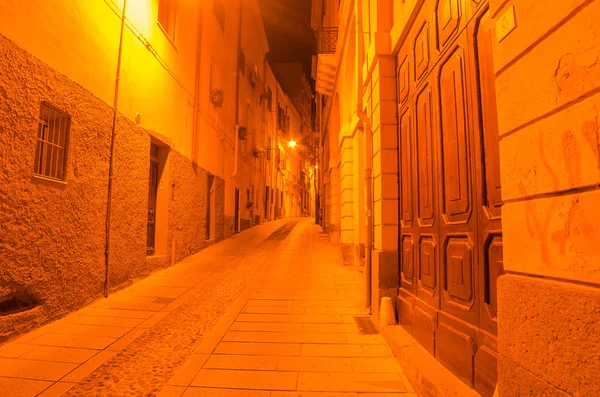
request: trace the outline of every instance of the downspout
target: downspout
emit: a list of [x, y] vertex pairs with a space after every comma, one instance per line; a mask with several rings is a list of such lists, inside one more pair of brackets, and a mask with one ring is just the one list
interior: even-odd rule
[[194, 163], [198, 163], [198, 152], [199, 138], [200, 122], [199, 118], [200, 112], [200, 95], [201, 71], [202, 63], [201, 65], [203, 26], [203, 6], [201, 2], [199, 5], [198, 20], [197, 48], [196, 73], [194, 99], [194, 115], [193, 138], [192, 159]]
[[239, 19], [238, 39], [237, 54], [236, 59], [237, 61], [235, 66], [236, 70], [235, 77], [236, 75], [236, 85], [235, 108], [235, 130], [234, 143], [235, 141], [234, 150], [234, 168], [232, 178], [236, 176], [238, 167], [239, 134], [239, 109], [240, 87], [240, 73], [239, 66], [240, 56], [239, 52], [241, 47], [242, 34], [243, 16], [243, 0], [240, 0]]
[[[279, 191], [278, 164], [276, 164], [275, 160], [278, 156], [277, 157], [274, 149], [273, 158], [273, 182], [277, 189], [277, 195], [274, 201], [275, 204], [273, 212], [274, 214], [274, 220], [278, 219], [278, 215], [277, 212], [280, 212], [281, 205], [280, 200], [281, 195]], [[279, 141], [278, 137], [279, 127], [279, 100], [278, 96], [279, 90], [279, 85], [277, 79], [275, 77], [275, 104], [276, 110], [275, 123], [275, 131], [276, 131], [274, 139], [275, 148], [279, 153]]]
[[365, 204], [366, 226], [365, 268], [365, 307], [371, 307], [372, 257], [373, 240], [372, 197], [372, 158], [373, 154], [371, 124], [369, 119], [363, 109], [363, 93], [364, 89], [363, 78], [363, 68], [365, 57], [363, 26], [362, 15], [362, 0], [357, 0], [356, 3], [357, 48], [357, 59], [358, 63], [357, 70], [357, 114], [362, 123], [365, 136], [365, 182], [366, 200]]
[[119, 43], [117, 63], [117, 68], [115, 84], [114, 99], [114, 108], [111, 138], [111, 142], [109, 162], [109, 173], [107, 197], [106, 226], [105, 255], [105, 272], [104, 293], [104, 297], [108, 297], [109, 270], [110, 250], [110, 232], [111, 220], [112, 198], [112, 189], [114, 176], [115, 139], [117, 134], [116, 127], [118, 116], [118, 102], [121, 73], [121, 65], [123, 41], [125, 25], [127, 0], [123, 0], [123, 9], [121, 23]]

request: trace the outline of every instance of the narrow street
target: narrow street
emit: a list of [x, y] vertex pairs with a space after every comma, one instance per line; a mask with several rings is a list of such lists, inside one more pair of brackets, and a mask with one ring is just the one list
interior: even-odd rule
[[276, 221], [254, 228], [215, 245], [166, 270], [159, 272], [60, 320], [31, 332], [0, 348], [0, 396], [154, 396], [381, 396], [415, 396], [400, 367], [381, 335], [365, 323], [368, 313], [364, 306], [361, 274], [354, 268], [342, 266], [338, 250], [311, 220], [292, 219]]

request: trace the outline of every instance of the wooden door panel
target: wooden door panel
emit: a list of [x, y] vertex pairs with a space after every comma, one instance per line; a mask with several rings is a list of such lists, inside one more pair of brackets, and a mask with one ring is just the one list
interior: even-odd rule
[[399, 105], [405, 104], [409, 97], [410, 89], [410, 70], [409, 72], [410, 64], [408, 54], [402, 51], [401, 51], [398, 57], [399, 60], [398, 65], [399, 65], [397, 73], [398, 85], [398, 97]]
[[435, 334], [437, 326], [437, 313], [431, 313], [431, 310], [427, 310], [427, 306], [420, 305], [417, 299], [414, 309], [412, 329], [412, 333], [415, 339], [433, 356], [435, 356]]
[[455, 308], [469, 312], [473, 306], [474, 302], [474, 269], [475, 271], [473, 246], [468, 237], [463, 237], [451, 236], [447, 241], [443, 255], [443, 262], [445, 267], [444, 292], [443, 300], [448, 304], [454, 306]]
[[479, 347], [475, 356], [474, 381], [474, 387], [483, 397], [492, 397], [494, 394], [498, 376], [497, 367], [498, 354], [493, 350], [484, 345]]
[[[439, 309], [439, 292], [437, 279], [439, 272], [439, 256], [437, 247], [439, 239], [439, 218], [437, 206], [437, 174], [438, 165], [435, 142], [438, 133], [434, 126], [433, 111], [433, 98], [432, 85], [426, 80], [414, 100], [416, 146], [415, 151], [416, 172], [414, 188], [417, 197], [417, 213], [418, 259], [418, 272], [417, 297], [433, 309]], [[422, 319], [428, 325], [435, 320], [435, 311], [424, 308], [425, 310], [433, 313], [433, 318]], [[415, 322], [417, 315], [415, 311]]]
[[497, 279], [503, 272], [503, 258], [501, 216], [502, 205], [499, 160], [499, 142], [495, 85], [495, 78], [493, 66], [493, 50], [494, 30], [488, 6], [484, 5], [478, 11], [469, 29], [470, 47], [474, 49], [473, 62], [475, 68], [474, 83], [477, 87], [477, 95], [472, 96], [476, 145], [481, 148], [476, 166], [476, 177], [481, 183], [477, 200], [480, 242], [478, 255], [480, 262], [479, 276], [481, 287], [479, 292], [480, 310], [478, 349], [475, 359], [475, 389], [484, 396], [492, 397], [497, 379]]
[[438, 0], [435, 12], [435, 17], [437, 29], [438, 46], [438, 50], [442, 51], [450, 41], [450, 38], [459, 30], [460, 24], [460, 19], [461, 3], [465, 0]]
[[502, 233], [499, 231], [495, 233], [489, 233], [485, 238], [483, 246], [483, 273], [482, 277], [483, 281], [482, 311], [481, 316], [481, 324], [486, 330], [494, 335], [497, 335], [497, 278], [501, 275], [503, 267], [503, 256]]
[[436, 296], [437, 284], [438, 266], [436, 242], [434, 235], [420, 235], [420, 242], [419, 272], [420, 288], [432, 297]]
[[403, 235], [402, 240], [402, 253], [401, 270], [403, 285], [404, 289], [411, 290], [413, 289], [415, 269], [414, 240], [412, 235]]
[[440, 80], [439, 85], [441, 109], [441, 117], [443, 172], [443, 196], [444, 212], [448, 223], [466, 223], [469, 219], [471, 208], [471, 187], [469, 171], [469, 151], [466, 112], [464, 67], [465, 61], [464, 48], [457, 47], [452, 53], [442, 64], [440, 68]]
[[414, 40], [413, 48], [414, 50], [415, 82], [419, 82], [427, 74], [430, 63], [430, 49], [429, 45], [430, 41], [429, 34], [429, 21], [424, 21]]
[[416, 117], [417, 121], [416, 126], [417, 148], [416, 152], [417, 158], [417, 174], [418, 184], [417, 188], [419, 226], [424, 227], [433, 227], [436, 218], [435, 199], [435, 188], [434, 181], [435, 175], [434, 140], [432, 124], [432, 94], [430, 85], [426, 85], [424, 89], [418, 94], [416, 101]]
[[474, 386], [474, 359], [477, 348], [477, 333], [480, 309], [479, 292], [478, 219], [473, 213], [477, 185], [473, 173], [475, 158], [474, 153], [472, 121], [469, 117], [470, 96], [474, 93], [468, 77], [470, 72], [468, 39], [466, 31], [457, 38], [439, 64], [439, 79], [438, 90], [441, 137], [442, 191], [440, 195], [443, 217], [440, 223], [440, 237], [442, 244], [440, 251], [441, 279], [443, 284], [440, 300], [439, 326], [436, 332], [436, 358], [469, 385]]
[[474, 339], [468, 335], [458, 331], [453, 327], [440, 321], [436, 334], [436, 358], [464, 382], [473, 388], [474, 384], [474, 359], [476, 351], [476, 344]]
[[478, 124], [481, 139], [483, 143], [483, 159], [481, 163], [484, 182], [483, 196], [484, 200], [483, 205], [487, 211], [487, 216], [492, 219], [500, 218], [502, 205], [500, 173], [498, 121], [495, 88], [495, 80], [492, 43], [494, 38], [492, 24], [488, 11], [486, 10], [478, 21], [474, 47], [476, 52], [478, 84], [478, 102], [476, 109], [480, 110]]
[[404, 227], [411, 227], [413, 223], [413, 199], [412, 201], [413, 191], [412, 185], [413, 177], [413, 158], [412, 154], [413, 148], [413, 131], [411, 123], [411, 115], [410, 108], [406, 108], [404, 112], [400, 117], [400, 178], [402, 225]]

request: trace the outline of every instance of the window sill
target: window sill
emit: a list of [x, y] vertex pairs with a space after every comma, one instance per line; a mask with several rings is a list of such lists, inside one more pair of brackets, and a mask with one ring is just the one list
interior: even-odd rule
[[164, 35], [167, 40], [173, 47], [176, 52], [178, 52], [178, 50], [173, 37], [172, 37], [162, 25], [159, 21], [157, 21], [157, 25]]
[[65, 189], [67, 186], [67, 182], [62, 180], [54, 179], [35, 174], [32, 177], [32, 181], [34, 184], [43, 185], [56, 188]]
[[146, 260], [157, 260], [167, 258], [167, 255], [157, 254], [152, 255], [146, 256]]

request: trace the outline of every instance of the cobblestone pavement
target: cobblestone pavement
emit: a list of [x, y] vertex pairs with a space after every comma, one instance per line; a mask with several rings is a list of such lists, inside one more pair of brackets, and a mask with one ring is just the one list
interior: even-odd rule
[[201, 342], [296, 225], [298, 220], [263, 225], [258, 233], [253, 230], [240, 234], [234, 239], [215, 245], [175, 266], [137, 283], [127, 289], [63, 319], [35, 331], [15, 341], [0, 347], [0, 396], [154, 396]]

